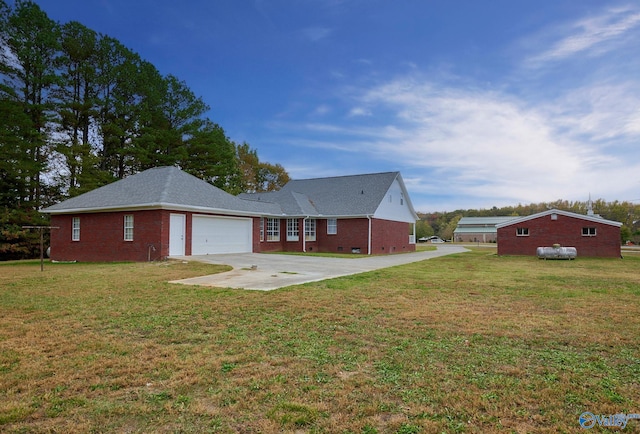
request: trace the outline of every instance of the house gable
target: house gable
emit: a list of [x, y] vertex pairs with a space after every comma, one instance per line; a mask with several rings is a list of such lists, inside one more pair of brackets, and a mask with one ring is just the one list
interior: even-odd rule
[[[279, 203], [284, 215], [293, 216], [336, 217], [346, 218], [371, 217], [414, 223], [418, 219], [401, 176], [399, 172], [385, 172], [381, 173], [335, 177], [293, 180], [288, 183], [279, 191], [262, 193], [240, 194], [241, 198], [253, 201]], [[391, 197], [391, 206], [387, 203]]]
[[414, 210], [408, 195], [399, 175], [394, 180], [384, 195], [375, 212], [373, 217], [381, 219], [410, 223], [414, 223], [417, 219], [417, 215]]

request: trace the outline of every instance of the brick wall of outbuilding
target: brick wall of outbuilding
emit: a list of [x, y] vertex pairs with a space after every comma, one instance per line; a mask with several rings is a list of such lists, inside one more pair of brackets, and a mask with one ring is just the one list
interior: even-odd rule
[[[551, 215], [546, 215], [526, 221], [498, 228], [497, 233], [497, 243], [498, 255], [536, 255], [536, 247], [550, 247], [556, 244], [566, 247], [576, 247], [578, 257], [621, 257], [620, 234], [620, 228], [610, 224], [600, 223], [569, 216], [558, 214], [556, 220], [552, 220]], [[582, 227], [596, 227], [596, 236], [582, 236]], [[516, 236], [517, 227], [529, 228], [529, 236]]]

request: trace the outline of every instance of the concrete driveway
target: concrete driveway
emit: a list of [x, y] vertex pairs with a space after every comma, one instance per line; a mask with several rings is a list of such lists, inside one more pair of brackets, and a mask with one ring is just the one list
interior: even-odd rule
[[170, 282], [179, 284], [258, 290], [268, 290], [365, 272], [429, 259], [433, 258], [468, 251], [464, 247], [453, 245], [441, 245], [434, 251], [427, 251], [389, 255], [365, 257], [356, 259], [293, 255], [265, 254], [248, 253], [193, 256], [187, 256], [176, 258], [186, 260], [233, 266], [233, 270], [227, 272], [175, 281]]

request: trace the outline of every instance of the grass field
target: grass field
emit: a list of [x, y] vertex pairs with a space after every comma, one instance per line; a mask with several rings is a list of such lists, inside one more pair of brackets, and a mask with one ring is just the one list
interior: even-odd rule
[[[42, 274], [38, 262], [0, 264], [0, 432], [226, 432], [403, 433], [584, 432], [577, 419], [585, 410], [595, 414], [640, 413], [640, 256], [614, 260], [541, 261], [530, 257], [496, 257], [495, 249], [479, 248], [474, 251], [413, 264], [268, 292], [217, 289], [167, 284], [169, 280], [219, 272], [224, 267], [182, 262], [127, 264], [46, 264]], [[640, 421], [630, 420], [625, 431], [639, 432]], [[596, 426], [593, 432], [608, 432]]]

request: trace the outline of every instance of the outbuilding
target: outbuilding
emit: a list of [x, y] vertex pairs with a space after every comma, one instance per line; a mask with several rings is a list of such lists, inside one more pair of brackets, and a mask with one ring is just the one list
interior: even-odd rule
[[492, 243], [496, 242], [497, 236], [496, 224], [503, 223], [514, 219], [518, 217], [510, 216], [491, 216], [489, 217], [463, 217], [458, 221], [456, 229], [454, 231], [454, 241], [459, 242], [473, 242]]
[[497, 255], [528, 255], [535, 256], [538, 247], [550, 247], [556, 245], [576, 248], [578, 257], [610, 257], [617, 258], [621, 257], [621, 246], [620, 229], [623, 223], [607, 220], [595, 214], [584, 215], [556, 209], [552, 209], [525, 217], [516, 218], [496, 225], [497, 231]]

